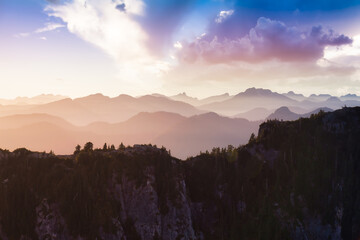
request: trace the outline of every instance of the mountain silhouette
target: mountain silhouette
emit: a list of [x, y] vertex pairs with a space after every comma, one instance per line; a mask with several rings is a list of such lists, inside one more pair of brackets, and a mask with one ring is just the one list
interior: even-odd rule
[[288, 107], [283, 107], [279, 108], [273, 113], [269, 115], [266, 119], [271, 120], [277, 120], [292, 121], [296, 120], [300, 118], [307, 118], [311, 116], [312, 114], [316, 114], [320, 112], [321, 111], [325, 112], [329, 112], [333, 111], [332, 109], [328, 108], [319, 108], [307, 113], [303, 114], [298, 114], [291, 111], [290, 110]]
[[255, 108], [261, 108], [274, 109], [283, 106], [296, 105], [297, 101], [289, 98], [278, 93], [273, 92], [267, 89], [262, 89], [250, 88], [243, 92], [242, 92], [234, 96], [227, 100], [219, 102], [199, 106], [200, 109], [217, 112], [217, 113], [229, 116], [232, 116], [239, 113], [251, 110]]
[[245, 119], [222, 117], [214, 113], [209, 113], [198, 115], [191, 117], [184, 117], [178, 114], [165, 112], [157, 112], [153, 113], [140, 113], [126, 121], [117, 123], [96, 122], [85, 126], [75, 126], [60, 118], [44, 114], [15, 115], [0, 118], [0, 146], [12, 150], [19, 147], [24, 147], [33, 149], [37, 151], [48, 151], [52, 150], [59, 154], [71, 154], [74, 150], [74, 146], [85, 141], [91, 141], [95, 146], [100, 147], [105, 143], [111, 144], [122, 142], [127, 145], [152, 143], [160, 146], [164, 146], [172, 151], [174, 156], [184, 159], [189, 156], [196, 154], [202, 151], [210, 150], [214, 147], [221, 146], [225, 147], [230, 144], [236, 146], [247, 142], [251, 134], [257, 132], [260, 122], [251, 122]]

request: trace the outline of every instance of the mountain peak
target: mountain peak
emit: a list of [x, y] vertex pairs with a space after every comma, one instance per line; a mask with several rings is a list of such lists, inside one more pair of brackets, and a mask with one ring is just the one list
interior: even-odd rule
[[270, 115], [269, 115], [267, 119], [271, 120], [275, 120], [274, 119], [287, 121], [292, 120], [290, 121], [298, 119], [301, 116], [291, 111], [290, 110], [288, 107], [284, 106], [275, 110], [275, 112]]
[[95, 93], [97, 94], [92, 94], [87, 96], [75, 99], [73, 100], [76, 102], [82, 103], [91, 102], [102, 102], [108, 100], [106, 99], [110, 99], [110, 97], [106, 96], [104, 96], [104, 95], [100, 93]]
[[284, 95], [295, 96], [302, 96], [303, 98], [303, 94], [297, 93], [296, 93], [293, 91], [290, 91]]
[[230, 94], [228, 93], [224, 93], [220, 95], [211, 96], [201, 99], [202, 103], [205, 104], [213, 102], [220, 102], [226, 100], [230, 98]]
[[264, 97], [277, 96], [286, 97], [279, 94], [268, 89], [258, 88], [252, 87], [254, 88], [249, 88], [245, 90], [246, 91], [240, 93], [234, 96], [237, 97], [241, 96], [252, 97]]
[[179, 93], [173, 96], [174, 97], [190, 97], [185, 93], [187, 92], [181, 92], [183, 93]]
[[208, 113], [200, 114], [199, 116], [203, 117], [216, 118], [221, 116], [214, 112], [206, 112]]
[[104, 95], [101, 93], [95, 93], [97, 94], [92, 94], [78, 99], [90, 99], [97, 100], [104, 99], [108, 99], [109, 97]]
[[340, 102], [342, 101], [338, 98], [333, 96], [331, 97], [330, 97], [325, 101], [330, 102]]
[[359, 97], [355, 94], [347, 94], [342, 96], [340, 97]]
[[204, 113], [197, 115], [192, 116], [191, 119], [197, 119], [206, 120], [210, 120], [219, 119], [221, 116], [214, 112], [206, 112], [208, 113]]
[[292, 112], [291, 112], [289, 108], [285, 106], [281, 107], [277, 109], [276, 109], [275, 113], [278, 114], [283, 114], [294, 113]]
[[258, 88], [252, 87], [254, 88], [249, 88], [245, 90], [244, 94], [249, 95], [247, 96], [254, 95], [262, 95], [262, 96], [274, 94], [274, 92], [272, 92], [272, 91], [268, 89]]
[[92, 94], [87, 97], [101, 98], [106, 97], [106, 96], [101, 93], [95, 93], [97, 94]]
[[188, 96], [185, 92], [183, 92], [176, 95], [172, 96], [169, 97], [169, 98], [176, 101], [181, 101], [192, 105], [196, 105], [197, 104], [199, 100], [195, 97]]

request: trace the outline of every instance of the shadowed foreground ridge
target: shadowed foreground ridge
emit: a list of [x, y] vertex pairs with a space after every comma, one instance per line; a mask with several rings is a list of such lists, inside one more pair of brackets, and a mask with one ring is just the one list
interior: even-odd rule
[[260, 126], [258, 137], [252, 137], [247, 145], [237, 148], [217, 149], [183, 161], [171, 157], [166, 150], [146, 145], [110, 150], [94, 150], [89, 146], [71, 156], [58, 156], [19, 149], [12, 152], [0, 151], [0, 239], [214, 239], [359, 239], [360, 235], [360, 108], [344, 108], [331, 113], [322, 113], [290, 122], [268, 121]]

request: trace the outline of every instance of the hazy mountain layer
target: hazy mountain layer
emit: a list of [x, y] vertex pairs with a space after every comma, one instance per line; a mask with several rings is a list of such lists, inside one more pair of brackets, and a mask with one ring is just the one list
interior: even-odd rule
[[[234, 96], [224, 101], [211, 103], [199, 106], [198, 108], [203, 110], [216, 112], [216, 113], [228, 116], [239, 116], [249, 119], [253, 119], [264, 114], [258, 110], [261, 109], [266, 109], [270, 110], [279, 108], [283, 106], [286, 106], [293, 109], [297, 109], [304, 113], [312, 111], [318, 108], [323, 108], [338, 109], [345, 106], [351, 107], [360, 106], [360, 97], [353, 95], [349, 95], [338, 98], [327, 94], [317, 95], [312, 95], [308, 97], [304, 97], [303, 95], [290, 92], [286, 94], [281, 94], [265, 89], [250, 88], [245, 91]], [[257, 109], [258, 113], [254, 115], [254, 114]], [[246, 116], [247, 111], [249, 116], [248, 118]], [[244, 113], [246, 114], [239, 114]]]
[[114, 98], [110, 98], [100, 94], [96, 94], [82, 98], [78, 98], [73, 100], [68, 98], [46, 104], [36, 105], [14, 106], [0, 106], [0, 116], [6, 116], [16, 114], [23, 114], [42, 113], [60, 117], [75, 125], [86, 125], [95, 122], [102, 121], [112, 123], [128, 120], [130, 118], [141, 112], [154, 112], [163, 111], [177, 113], [188, 117], [202, 112], [191, 105], [183, 102], [173, 100], [163, 97], [158, 97], [149, 95], [137, 98], [126, 95], [121, 95]]
[[[12, 105], [0, 105], [0, 116], [7, 116], [17, 114], [29, 114], [36, 113], [47, 114], [59, 117], [75, 125], [79, 125], [83, 126], [96, 122], [118, 123], [127, 120], [141, 112], [157, 112], [161, 111], [175, 113], [188, 117], [208, 112], [214, 112], [223, 116], [245, 118], [251, 121], [264, 120], [273, 111], [283, 106], [287, 107], [297, 114], [304, 114], [319, 108], [323, 108], [338, 109], [345, 106], [351, 107], [356, 106], [360, 106], [360, 97], [354, 94], [345, 95], [339, 98], [327, 94], [313, 95], [308, 97], [292, 92], [281, 94], [265, 89], [250, 88], [245, 91], [232, 96], [227, 93], [202, 99], [188, 96], [184, 93], [173, 96], [167, 96], [159, 94], [155, 94], [138, 97], [132, 97], [128, 95], [121, 95], [112, 98], [99, 94], [90, 95], [85, 97], [73, 99], [68, 98], [57, 101], [52, 101], [48, 103], [42, 102], [35, 102], [38, 104]], [[44, 98], [48, 95], [40, 95]]]
[[63, 99], [67, 98], [66, 96], [49, 94], [43, 94], [33, 97], [18, 97], [14, 99], [0, 99], [0, 104], [3, 105], [19, 105], [38, 104], [44, 104]]
[[247, 91], [238, 94], [227, 100], [221, 102], [217, 102], [199, 106], [199, 108], [204, 110], [211, 111], [226, 115], [230, 115], [232, 116], [241, 112], [252, 110], [252, 109], [262, 107], [260, 108], [275, 109], [282, 106], [288, 106], [297, 105], [297, 101], [280, 94], [269, 91], [271, 90], [262, 89], [258, 89], [253, 88], [245, 90]]
[[[71, 154], [75, 145], [87, 141], [91, 141], [98, 147], [105, 143], [112, 144], [122, 142], [127, 145], [152, 143], [160, 146], [164, 146], [171, 150], [173, 155], [179, 158], [184, 159], [201, 151], [205, 152], [210, 150], [214, 147], [226, 147], [230, 145], [238, 146], [247, 142], [252, 133], [256, 133], [261, 122], [257, 121], [252, 122], [241, 118], [232, 118], [222, 117], [214, 113], [209, 113], [186, 118], [176, 113], [160, 112], [154, 113], [140, 113], [126, 121], [118, 123], [96, 122], [83, 127], [75, 126], [60, 118], [45, 114], [30, 114], [14, 115], [0, 118], [0, 147], [13, 150], [20, 146], [39, 151], [48, 151], [52, 150], [59, 154]], [[317, 113], [320, 109], [302, 115], [293, 113], [288, 108], [284, 107], [277, 110], [266, 119], [291, 120], [295, 120], [301, 117], [308, 117], [312, 114]]]
[[332, 109], [328, 108], [320, 108], [316, 109], [313, 111], [303, 114], [298, 114], [291, 111], [290, 111], [288, 107], [281, 107], [267, 117], [268, 120], [276, 120], [291, 121], [296, 120], [300, 118], [307, 118], [311, 116], [312, 114], [316, 114], [321, 111], [328, 112], [334, 111]]
[[200, 99], [188, 96], [186, 93], [182, 93], [172, 96], [168, 97], [174, 100], [185, 102], [190, 104], [194, 106], [198, 106], [211, 103], [224, 101], [231, 98], [233, 96], [231, 96], [227, 93], [226, 93], [219, 95], [212, 96], [202, 99]]
[[260, 108], [255, 108], [251, 110], [241, 113], [235, 115], [232, 117], [239, 118], [243, 118], [247, 119], [251, 121], [258, 121], [266, 119], [266, 117], [270, 115], [271, 113], [271, 111], [265, 108], [262, 108], [258, 107]]
[[52, 150], [59, 154], [69, 154], [73, 152], [75, 145], [87, 141], [91, 141], [97, 146], [102, 146], [105, 142], [110, 144], [122, 142], [127, 145], [138, 144], [146, 144], [151, 143], [170, 148], [174, 156], [185, 159], [186, 157], [197, 154], [201, 151], [211, 150], [212, 148], [217, 146], [224, 147], [230, 144], [237, 146], [247, 142], [251, 134], [257, 132], [260, 122], [250, 122], [245, 119], [236, 119], [221, 117], [214, 113], [199, 115], [187, 118], [175, 113], [159, 112], [154, 113], [141, 113], [124, 122], [112, 124], [104, 122], [96, 122], [84, 127], [78, 127], [71, 124], [60, 118], [42, 114], [21, 115], [17, 115], [0, 118], [0, 146], [3, 148], [14, 149], [20, 146], [25, 147], [39, 151], [48, 151]]

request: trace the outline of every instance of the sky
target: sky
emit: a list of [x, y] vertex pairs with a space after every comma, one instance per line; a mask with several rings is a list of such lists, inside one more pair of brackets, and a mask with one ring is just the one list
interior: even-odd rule
[[33, 96], [45, 93], [59, 94], [76, 97], [97, 93], [112, 96], [126, 93], [135, 96], [156, 93], [172, 95], [182, 92], [201, 98], [226, 92], [235, 94], [251, 87], [266, 88], [279, 92], [293, 91], [307, 95], [325, 93], [339, 96], [349, 93], [360, 94], [360, 0], [276, 0], [71, 0], [0, 0], [0, 98], [14, 98], [18, 96]]

